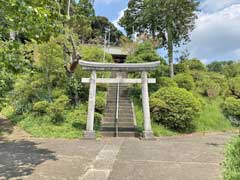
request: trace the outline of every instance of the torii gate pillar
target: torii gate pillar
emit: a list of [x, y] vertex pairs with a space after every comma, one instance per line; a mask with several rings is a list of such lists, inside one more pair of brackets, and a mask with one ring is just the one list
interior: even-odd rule
[[90, 80], [89, 97], [88, 104], [88, 111], [87, 122], [86, 131], [84, 133], [84, 137], [87, 139], [94, 139], [95, 137], [95, 132], [93, 128], [94, 128], [94, 119], [95, 107], [96, 91], [96, 77], [97, 79], [96, 71], [92, 71], [91, 77]]
[[144, 71], [142, 73], [142, 102], [144, 118], [144, 125], [143, 138], [148, 139], [150, 139], [154, 137], [153, 134], [151, 124], [150, 112], [149, 105], [149, 101], [148, 84], [148, 80], [147, 73], [148, 72]]

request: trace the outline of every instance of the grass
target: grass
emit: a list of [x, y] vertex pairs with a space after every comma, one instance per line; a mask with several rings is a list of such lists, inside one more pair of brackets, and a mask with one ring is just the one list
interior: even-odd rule
[[84, 103], [78, 107], [74, 109], [66, 110], [64, 114], [65, 114], [65, 118], [63, 122], [59, 124], [56, 124], [52, 123], [50, 117], [46, 115], [42, 115], [40, 116], [33, 113], [27, 113], [23, 115], [15, 115], [10, 113], [11, 111], [9, 107], [7, 109], [3, 109], [2, 113], [10, 119], [17, 125], [35, 137], [52, 138], [70, 138], [68, 139], [77, 138], [81, 138], [83, 134], [83, 130], [85, 129], [86, 125], [86, 117], [87, 107]]
[[223, 176], [225, 180], [239, 180], [240, 178], [240, 137], [236, 137], [226, 146], [224, 156], [225, 154], [225, 159], [223, 163], [222, 162], [223, 170]]
[[204, 99], [204, 101], [205, 105], [203, 109], [200, 113], [199, 117], [194, 120], [194, 123], [196, 127], [196, 131], [199, 132], [206, 132], [223, 131], [227, 131], [232, 130], [234, 129], [230, 122], [223, 114], [220, 107], [223, 101], [224, 100], [220, 97], [214, 100]]

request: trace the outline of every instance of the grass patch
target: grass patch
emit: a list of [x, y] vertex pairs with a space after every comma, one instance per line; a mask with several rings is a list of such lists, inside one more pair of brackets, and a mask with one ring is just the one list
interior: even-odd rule
[[205, 98], [204, 101], [205, 105], [198, 118], [194, 120], [194, 123], [196, 127], [196, 131], [199, 132], [204, 132], [223, 131], [227, 131], [232, 130], [234, 129], [230, 122], [223, 114], [220, 107], [223, 102], [223, 99], [219, 97], [219, 98], [210, 101], [209, 99]]
[[236, 137], [226, 146], [224, 156], [225, 154], [225, 159], [223, 163], [223, 174], [224, 180], [239, 180], [240, 178], [240, 137]]
[[86, 104], [82, 104], [74, 109], [66, 110], [65, 109], [64, 116], [64, 120], [61, 124], [56, 124], [52, 123], [51, 118], [47, 115], [37, 115], [33, 113], [27, 113], [23, 115], [18, 115], [10, 114], [9, 107], [1, 112], [17, 125], [35, 137], [52, 138], [70, 138], [68, 139], [77, 138], [81, 138], [83, 134], [83, 130], [84, 130], [86, 126], [86, 122], [87, 106]]

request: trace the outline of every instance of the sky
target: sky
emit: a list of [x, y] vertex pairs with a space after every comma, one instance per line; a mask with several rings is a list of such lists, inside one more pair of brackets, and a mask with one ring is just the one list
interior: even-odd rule
[[[198, 18], [196, 21], [196, 26], [194, 30], [190, 35], [191, 41], [186, 45], [178, 49], [180, 53], [186, 49], [189, 51], [191, 58], [196, 58], [200, 59], [205, 63], [209, 63], [216, 60], [240, 60], [240, 0], [200, 0], [200, 12], [198, 12]], [[114, 23], [120, 30], [123, 30], [117, 23], [119, 19], [123, 16], [123, 12], [127, 7], [128, 0], [95, 0], [95, 4], [96, 14], [99, 15], [108, 17], [110, 21]], [[162, 56], [166, 56], [166, 51], [164, 50], [159, 51]]]

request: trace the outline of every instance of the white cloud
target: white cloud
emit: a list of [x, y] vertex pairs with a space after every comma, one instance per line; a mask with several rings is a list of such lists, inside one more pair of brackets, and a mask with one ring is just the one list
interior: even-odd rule
[[118, 24], [120, 19], [124, 16], [124, 11], [128, 8], [126, 8], [122, 10], [118, 13], [118, 15], [117, 19], [113, 20], [112, 22], [117, 28], [118, 29], [123, 32], [125, 30]]
[[191, 56], [210, 61], [214, 60], [233, 59], [240, 59], [240, 4], [238, 5], [234, 5], [213, 13], [209, 14], [205, 13], [201, 13], [198, 20], [196, 22], [196, 29], [192, 32], [191, 37], [191, 42], [187, 46], [191, 54]]
[[234, 4], [239, 4], [240, 2], [240, 0], [206, 0], [202, 2], [200, 7], [203, 11], [208, 12], [215, 12], [221, 10]]

